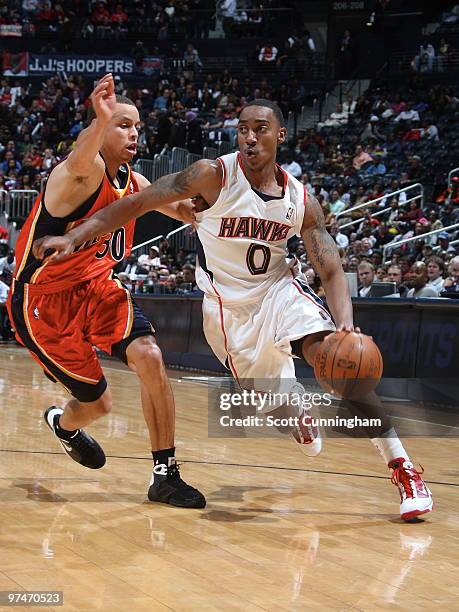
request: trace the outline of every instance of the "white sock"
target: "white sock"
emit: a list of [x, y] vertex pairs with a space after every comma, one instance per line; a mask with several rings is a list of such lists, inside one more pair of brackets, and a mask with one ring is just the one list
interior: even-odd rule
[[372, 443], [379, 452], [387, 464], [394, 459], [402, 457], [407, 461], [411, 462], [409, 457], [393, 427], [385, 433], [382, 437], [370, 439]]

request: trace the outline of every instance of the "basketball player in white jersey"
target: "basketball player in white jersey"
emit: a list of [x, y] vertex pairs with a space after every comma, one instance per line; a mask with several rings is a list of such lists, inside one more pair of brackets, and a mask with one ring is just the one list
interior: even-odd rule
[[[198, 240], [198, 283], [203, 292], [204, 330], [208, 341], [218, 358], [229, 367], [242, 386], [247, 379], [289, 381], [294, 379], [293, 354], [312, 364], [324, 337], [335, 330], [354, 330], [352, 304], [336, 245], [326, 230], [320, 205], [301, 183], [275, 163], [277, 147], [285, 141], [286, 135], [282, 113], [274, 102], [260, 98], [246, 105], [240, 114], [238, 129], [239, 152], [226, 155], [215, 161], [200, 160], [181, 172], [162, 177], [141, 192], [120, 199], [62, 237], [45, 237], [34, 244], [34, 254], [42, 259], [54, 249], [53, 257], [67, 257], [79, 244], [117, 228], [133, 218], [171, 202], [197, 196], [200, 204], [196, 216]], [[402, 519], [408, 520], [432, 510], [433, 504], [431, 493], [414, 467], [376, 396], [373, 392], [357, 401], [347, 401], [353, 414], [381, 417], [382, 425], [377, 431], [373, 428], [366, 433], [392, 471], [392, 482], [398, 486], [401, 500], [400, 513]], [[285, 259], [288, 239], [295, 235], [301, 235], [309, 257], [324, 286], [329, 313], [301, 280], [295, 277]], [[296, 440], [317, 455], [321, 443], [309, 427], [293, 431]]]

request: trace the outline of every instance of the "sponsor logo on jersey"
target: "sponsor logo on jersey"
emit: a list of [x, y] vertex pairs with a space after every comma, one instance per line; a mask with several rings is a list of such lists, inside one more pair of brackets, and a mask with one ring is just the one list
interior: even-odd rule
[[264, 240], [268, 242], [275, 242], [285, 240], [289, 231], [291, 226], [270, 220], [251, 217], [230, 217], [226, 218], [222, 218], [220, 229], [218, 236], [225, 238], [247, 238]]

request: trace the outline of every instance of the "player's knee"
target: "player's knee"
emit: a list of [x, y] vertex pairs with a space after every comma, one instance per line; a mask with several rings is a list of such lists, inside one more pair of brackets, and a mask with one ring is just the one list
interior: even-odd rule
[[132, 346], [132, 350], [128, 352], [128, 364], [140, 377], [147, 376], [151, 376], [164, 370], [163, 360], [161, 350], [153, 339], [154, 338], [139, 338], [136, 342], [136, 346]]

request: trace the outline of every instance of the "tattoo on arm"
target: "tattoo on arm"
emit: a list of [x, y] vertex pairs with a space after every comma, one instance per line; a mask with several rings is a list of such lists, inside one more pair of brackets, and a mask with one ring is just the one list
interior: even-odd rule
[[332, 270], [337, 266], [341, 267], [341, 263], [336, 243], [326, 229], [324, 216], [319, 203], [310, 193], [308, 195], [302, 233], [308, 255], [319, 273], [323, 275]]
[[191, 185], [198, 177], [200, 173], [200, 169], [194, 164], [182, 171], [174, 174], [164, 176], [157, 180], [154, 185], [157, 197], [168, 197], [171, 193], [180, 196], [186, 197]]

